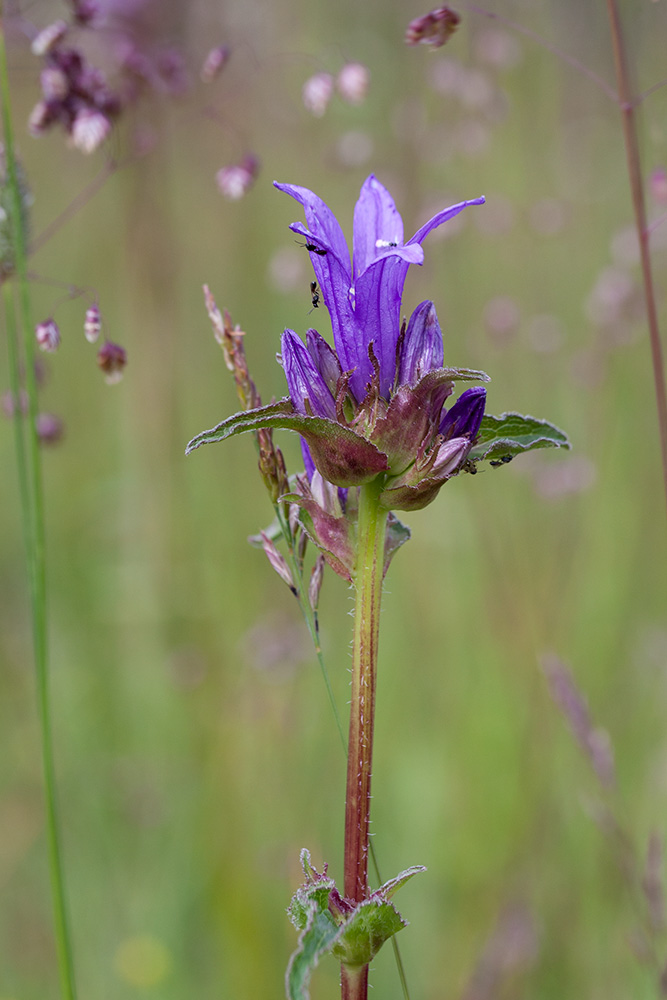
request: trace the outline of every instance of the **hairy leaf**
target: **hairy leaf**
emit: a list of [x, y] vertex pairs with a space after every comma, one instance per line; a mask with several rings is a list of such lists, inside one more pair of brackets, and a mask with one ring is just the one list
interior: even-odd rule
[[510, 461], [514, 456], [537, 448], [560, 447], [569, 449], [571, 445], [566, 434], [550, 422], [512, 412], [508, 412], [497, 417], [489, 415], [483, 417], [476, 443], [469, 455], [469, 459], [475, 462], [487, 459], [501, 464]]

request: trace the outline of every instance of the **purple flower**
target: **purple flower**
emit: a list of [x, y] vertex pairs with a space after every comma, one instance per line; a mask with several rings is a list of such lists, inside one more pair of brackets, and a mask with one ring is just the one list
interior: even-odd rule
[[[192, 440], [187, 449], [237, 433], [270, 428], [284, 428], [300, 433], [306, 474], [300, 499], [289, 496], [315, 520], [318, 505], [324, 512], [329, 534], [348, 538], [339, 521], [355, 510], [354, 495], [347, 491], [381, 477], [379, 502], [388, 510], [416, 510], [431, 502], [446, 480], [459, 473], [478, 437], [487, 394], [481, 386], [467, 391], [447, 410], [444, 405], [458, 381], [488, 382], [485, 373], [445, 366], [442, 335], [433, 303], [428, 299], [417, 306], [408, 322], [401, 323], [401, 295], [410, 263], [423, 263], [422, 242], [429, 232], [472, 204], [482, 204], [483, 198], [460, 203], [438, 213], [405, 242], [402, 220], [388, 191], [371, 175], [364, 184], [354, 214], [353, 264], [340, 226], [328, 207], [310, 190], [290, 185], [276, 184], [304, 205], [308, 227], [296, 222], [289, 227], [301, 236], [311, 258], [322, 297], [331, 315], [334, 349], [314, 328], [307, 331], [305, 344], [292, 329], [283, 331], [280, 356], [290, 396], [266, 407], [255, 407], [232, 417]], [[327, 489], [333, 488], [334, 505], [321, 503]]]
[[[289, 194], [304, 206], [308, 227], [296, 222], [289, 227], [305, 239], [324, 303], [330, 314], [337, 357], [344, 372], [351, 372], [349, 387], [355, 399], [360, 403], [375, 372], [370, 348], [379, 365], [379, 392], [387, 400], [396, 380], [397, 345], [399, 340], [401, 301], [404, 284], [410, 264], [422, 264], [424, 257], [421, 243], [431, 231], [458, 214], [467, 206], [484, 203], [484, 197], [462, 202], [437, 213], [406, 242], [401, 218], [389, 191], [371, 174], [364, 183], [354, 213], [353, 258], [352, 264], [342, 229], [328, 206], [310, 190], [294, 185], [275, 183], [277, 188]], [[428, 317], [419, 318], [418, 311], [427, 305], [423, 302], [412, 317], [401, 350], [416, 353], [412, 337], [427, 338], [433, 351], [437, 351], [439, 328], [424, 332], [423, 326]], [[417, 358], [404, 364], [414, 372]], [[437, 327], [434, 309], [430, 324]]]

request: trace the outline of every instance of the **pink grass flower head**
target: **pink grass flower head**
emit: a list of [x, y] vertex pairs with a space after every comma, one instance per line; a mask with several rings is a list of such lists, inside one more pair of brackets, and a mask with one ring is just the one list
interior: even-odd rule
[[304, 84], [302, 90], [302, 100], [305, 108], [316, 117], [322, 117], [325, 113], [332, 96], [334, 88], [334, 80], [332, 74], [321, 72], [310, 77]]
[[443, 6], [411, 21], [406, 30], [405, 43], [411, 46], [422, 44], [435, 48], [443, 46], [450, 38], [456, 30], [460, 22], [460, 15], [447, 6]]
[[337, 89], [343, 100], [352, 105], [359, 105], [365, 100], [370, 83], [370, 70], [360, 62], [349, 62], [341, 69], [336, 80]]
[[90, 343], [94, 343], [98, 340], [101, 330], [101, 317], [99, 308], [97, 304], [93, 303], [86, 311], [84, 322], [84, 333], [86, 340]]
[[54, 352], [58, 349], [61, 339], [59, 327], [51, 317], [43, 322], [36, 325], [35, 331], [35, 335], [38, 346], [42, 351], [50, 353]]
[[667, 204], [667, 170], [663, 167], [658, 167], [653, 170], [650, 176], [649, 188], [654, 201], [659, 204]]
[[33, 40], [31, 46], [32, 53], [37, 56], [44, 56], [60, 43], [66, 35], [69, 29], [68, 25], [64, 20], [59, 20], [47, 26], [38, 33]]
[[122, 379], [127, 362], [127, 355], [125, 350], [119, 345], [109, 341], [106, 341], [99, 350], [97, 356], [97, 361], [98, 365], [104, 373], [107, 384], [116, 384]]
[[230, 200], [238, 200], [244, 196], [253, 185], [259, 172], [259, 160], [250, 153], [239, 164], [231, 165], [221, 168], [216, 175], [216, 182], [221, 193]]
[[111, 129], [111, 122], [104, 114], [97, 110], [89, 108], [82, 108], [74, 117], [71, 130], [71, 144], [85, 154], [91, 154], [101, 146], [108, 136]]
[[64, 434], [64, 424], [61, 418], [54, 414], [46, 412], [42, 412], [37, 415], [36, 420], [36, 427], [37, 433], [40, 443], [47, 445], [53, 445], [58, 443], [62, 438]]
[[231, 48], [227, 45], [222, 45], [211, 49], [204, 60], [200, 73], [200, 79], [205, 83], [211, 83], [218, 77], [228, 62], [231, 55]]

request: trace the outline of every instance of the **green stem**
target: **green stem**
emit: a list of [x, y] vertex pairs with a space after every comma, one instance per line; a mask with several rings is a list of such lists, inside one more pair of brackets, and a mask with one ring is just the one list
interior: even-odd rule
[[607, 4], [614, 55], [620, 109], [622, 114], [623, 130], [629, 180], [631, 189], [636, 229], [638, 238], [646, 308], [649, 329], [663, 474], [663, 484], [667, 501], [667, 392], [665, 382], [664, 363], [652, 273], [650, 250], [650, 230], [647, 224], [641, 163], [637, 131], [635, 109], [619, 11], [616, 0], [607, 0]]
[[[349, 899], [359, 903], [368, 897], [368, 857], [373, 737], [379, 624], [383, 574], [385, 532], [387, 513], [378, 503], [382, 485], [382, 476], [360, 488], [358, 521], [357, 560], [354, 577], [356, 592], [347, 778], [345, 820], [344, 894]], [[350, 980], [350, 973], [343, 970], [341, 982], [343, 999], [365, 1000], [367, 989], [367, 967]]]
[[[12, 228], [15, 268], [18, 281], [19, 313], [24, 345], [25, 379], [28, 404], [27, 455], [23, 445], [23, 434], [17, 434], [17, 464], [19, 472], [23, 526], [30, 583], [32, 623], [39, 722], [41, 731], [47, 839], [53, 904], [54, 928], [57, 949], [61, 991], [64, 1000], [75, 1000], [74, 974], [65, 899], [63, 871], [58, 831], [55, 771], [52, 740], [48, 672], [45, 541], [41, 459], [37, 431], [37, 386], [35, 370], [35, 343], [30, 314], [30, 304], [27, 271], [27, 240], [24, 228], [20, 189], [14, 147], [2, 4], [0, 0], [0, 97]], [[10, 349], [10, 367], [18, 368], [17, 337]], [[14, 386], [15, 395], [21, 386]]]

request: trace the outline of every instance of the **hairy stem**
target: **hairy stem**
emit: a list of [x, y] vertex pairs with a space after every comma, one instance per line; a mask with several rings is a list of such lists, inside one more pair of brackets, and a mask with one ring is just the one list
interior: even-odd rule
[[368, 989], [368, 966], [358, 969], [352, 969], [342, 966], [341, 973], [341, 994], [342, 1000], [366, 1000]]
[[644, 293], [649, 330], [661, 450], [665, 497], [667, 502], [667, 395], [665, 383], [664, 363], [652, 274], [650, 250], [650, 230], [647, 225], [641, 164], [637, 131], [635, 108], [617, 0], [607, 0], [607, 4], [614, 55], [620, 109], [622, 114], [623, 130], [629, 179], [631, 189], [636, 228], [639, 244]]
[[[304, 578], [295, 555], [290, 530], [279, 503], [276, 510], [286, 544], [292, 570], [299, 583], [298, 590], [298, 602], [310, 635], [325, 684], [329, 701], [333, 712], [343, 751], [347, 758], [347, 742], [329, 678], [319, 640], [319, 636], [312, 610], [304, 599]], [[409, 990], [406, 973], [396, 936], [391, 936], [391, 943], [404, 1000], [410, 1000]], [[381, 875], [373, 842], [369, 837], [369, 853], [374, 874], [378, 887], [384, 880]]]
[[[344, 889], [345, 897], [360, 903], [368, 896], [368, 849], [373, 736], [379, 625], [383, 571], [385, 531], [387, 512], [380, 507], [378, 499], [382, 484], [379, 478], [361, 488], [359, 500], [357, 562], [354, 577], [356, 592], [352, 676], [345, 819]], [[367, 988], [367, 968], [354, 973], [344, 969], [342, 977], [342, 997], [346, 1000], [365, 1000]]]
[[[5, 43], [3, 8], [0, 0], [0, 95], [8, 185], [10, 193], [10, 210], [15, 268], [18, 287], [18, 311], [24, 346], [25, 386], [28, 403], [28, 424], [25, 439], [21, 428], [16, 434], [17, 456], [23, 525], [30, 586], [32, 623], [38, 709], [41, 736], [47, 840], [52, 893], [54, 926], [62, 997], [66, 1000], [75, 1000], [74, 972], [65, 898], [64, 879], [58, 829], [55, 771], [53, 752], [48, 674], [45, 541], [41, 461], [37, 431], [37, 388], [35, 370], [35, 344], [31, 321], [27, 268], [27, 239], [24, 228], [20, 189], [15, 157]], [[6, 297], [6, 314], [9, 319], [8, 335], [13, 341], [10, 351], [10, 366], [16, 372], [12, 377], [14, 396], [20, 396], [20, 386], [15, 383], [18, 361], [18, 338], [15, 334], [11, 304]], [[20, 404], [15, 415], [19, 421]]]

